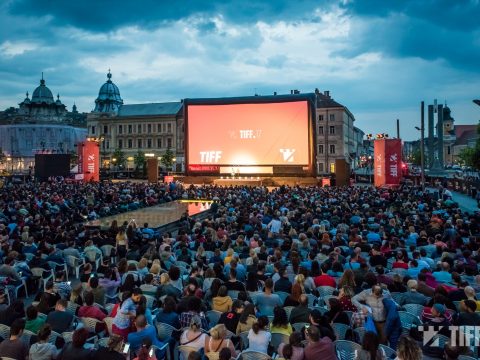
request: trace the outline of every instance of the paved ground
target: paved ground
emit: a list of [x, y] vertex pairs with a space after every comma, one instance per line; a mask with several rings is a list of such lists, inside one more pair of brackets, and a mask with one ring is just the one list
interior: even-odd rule
[[462, 211], [466, 211], [472, 213], [479, 210], [479, 208], [477, 205], [477, 201], [471, 197], [461, 193], [452, 191], [452, 196], [454, 201], [458, 202], [462, 210]]

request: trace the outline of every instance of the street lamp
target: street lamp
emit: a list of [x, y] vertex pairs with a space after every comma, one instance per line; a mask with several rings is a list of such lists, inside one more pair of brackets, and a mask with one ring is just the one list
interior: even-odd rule
[[419, 131], [420, 131], [421, 136], [420, 141], [420, 152], [421, 172], [421, 181], [422, 191], [426, 190], [425, 189], [425, 173], [424, 152], [424, 127], [425, 129], [424, 122], [424, 103], [422, 100], [421, 105], [421, 124], [420, 128], [416, 126], [414, 127]]

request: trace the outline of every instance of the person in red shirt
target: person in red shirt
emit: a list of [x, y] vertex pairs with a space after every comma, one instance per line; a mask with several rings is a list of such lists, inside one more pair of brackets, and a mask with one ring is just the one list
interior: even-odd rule
[[94, 296], [92, 292], [87, 292], [85, 295], [85, 305], [79, 308], [77, 316], [81, 318], [83, 317], [94, 318], [100, 321], [103, 321], [106, 316], [106, 315], [98, 306], [94, 306]]
[[404, 261], [404, 256], [402, 252], [400, 250], [398, 253], [397, 251], [396, 261], [393, 263], [392, 268], [393, 269], [398, 268], [408, 270], [408, 263]]
[[316, 287], [323, 286], [329, 286], [335, 288], [336, 288], [336, 283], [334, 278], [326, 274], [328, 270], [327, 266], [326, 264], [322, 264], [321, 269], [320, 268], [321, 274], [313, 279]]

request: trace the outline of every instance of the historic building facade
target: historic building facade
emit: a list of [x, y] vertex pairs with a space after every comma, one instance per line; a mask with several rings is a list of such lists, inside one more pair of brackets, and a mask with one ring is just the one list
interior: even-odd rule
[[26, 97], [17, 108], [12, 107], [0, 112], [0, 147], [5, 159], [1, 165], [4, 170], [13, 171], [22, 171], [34, 165], [34, 157], [36, 152], [65, 153], [76, 153], [76, 144], [86, 139], [86, 115], [78, 112], [74, 103], [71, 112], [67, 110], [66, 105], [62, 103], [58, 93], [55, 101], [51, 91], [47, 86], [42, 74], [40, 85], [33, 91], [31, 99], [27, 91]]
[[[160, 159], [169, 148], [174, 154], [174, 171], [184, 171], [184, 137], [183, 106], [182, 102], [149, 103], [143, 104], [124, 104], [118, 88], [111, 80], [112, 75], [109, 71], [107, 75], [107, 80], [101, 87], [92, 112], [88, 114], [87, 119], [88, 136], [99, 139], [100, 143], [101, 161], [103, 168], [115, 168], [121, 165], [129, 169], [133, 169], [135, 156], [141, 151], [148, 157], [156, 157]], [[125, 154], [126, 164], [118, 164], [114, 155], [115, 151], [120, 151]]]

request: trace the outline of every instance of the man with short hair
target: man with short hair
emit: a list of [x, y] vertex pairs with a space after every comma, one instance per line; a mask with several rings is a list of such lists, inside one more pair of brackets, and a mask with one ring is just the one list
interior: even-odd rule
[[291, 312], [289, 322], [292, 324], [299, 323], [303, 323], [301, 322], [307, 323], [309, 320], [310, 310], [308, 306], [308, 298], [306, 294], [301, 294], [299, 300], [299, 306], [294, 307]]
[[87, 292], [84, 297], [85, 303], [85, 305], [80, 307], [78, 311], [78, 317], [83, 317], [92, 318], [96, 319], [100, 321], [103, 321], [106, 316], [106, 314], [100, 310], [101, 309], [96, 306], [94, 306], [94, 296], [92, 292]]
[[[144, 315], [138, 315], [135, 321], [136, 331], [128, 334], [128, 342], [130, 346], [131, 351], [134, 352], [141, 348], [143, 340], [147, 338], [151, 340], [152, 345], [159, 347], [163, 347], [163, 343], [159, 341], [156, 335], [156, 328], [153, 326], [148, 324], [146, 319]], [[162, 358], [161, 356], [157, 358]]]
[[58, 333], [62, 333], [70, 330], [74, 318], [74, 314], [66, 310], [67, 306], [67, 301], [64, 299], [59, 299], [56, 303], [54, 311], [50, 312], [47, 316], [46, 323], [50, 324], [53, 331]]
[[10, 328], [10, 336], [8, 339], [4, 339], [0, 344], [0, 357], [5, 357], [14, 359], [23, 360], [28, 358], [29, 346], [21, 339], [25, 326], [25, 320], [21, 319], [16, 319], [12, 324]]
[[315, 326], [311, 326], [306, 329], [305, 333], [308, 344], [305, 348], [304, 352], [304, 356], [305, 360], [316, 360], [320, 359], [325, 360], [337, 360], [334, 345], [331, 339], [327, 336], [321, 337], [320, 330]]
[[102, 308], [105, 304], [105, 289], [101, 286], [99, 285], [99, 281], [98, 277], [94, 276], [95, 277], [91, 277], [88, 279], [88, 283], [90, 290], [94, 297], [94, 302], [102, 306]]
[[460, 326], [480, 326], [480, 315], [477, 311], [476, 313], [477, 305], [476, 301], [472, 300], [465, 300], [460, 303], [461, 311], [456, 321], [455, 325]]
[[452, 276], [450, 272], [449, 273], [450, 267], [450, 266], [448, 262], [442, 262], [441, 265], [441, 270], [432, 273], [433, 276], [437, 282], [442, 283], [450, 283], [452, 280]]
[[427, 301], [427, 297], [417, 291], [418, 283], [416, 280], [410, 279], [407, 283], [408, 291], [403, 294], [399, 301], [398, 305], [413, 304], [425, 305]]
[[267, 278], [265, 282], [265, 287], [264, 292], [257, 295], [256, 301], [256, 305], [261, 315], [268, 316], [273, 316], [273, 309], [277, 306], [283, 306], [283, 303], [278, 295], [273, 293], [273, 282], [271, 278]]
[[435, 289], [434, 289], [426, 284], [427, 277], [426, 272], [427, 274], [427, 269], [423, 269], [418, 275], [417, 289], [418, 293], [420, 293], [426, 296], [431, 298], [433, 297], [435, 293]]
[[288, 275], [285, 267], [281, 267], [279, 270], [280, 279], [277, 280], [274, 285], [274, 291], [277, 292], [285, 292], [290, 294], [291, 292], [292, 284], [288, 277]]
[[223, 284], [227, 287], [227, 288], [230, 292], [230, 290], [241, 291], [245, 291], [245, 287], [243, 283], [237, 280], [237, 273], [236, 269], [232, 267], [229, 272], [229, 280]]

